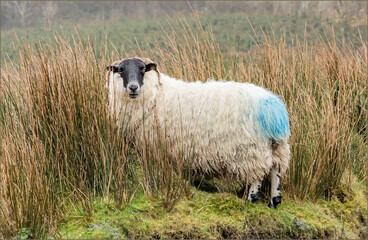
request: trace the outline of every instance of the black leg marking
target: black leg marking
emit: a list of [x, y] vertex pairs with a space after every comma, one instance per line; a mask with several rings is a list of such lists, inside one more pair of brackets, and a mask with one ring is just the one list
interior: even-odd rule
[[270, 174], [271, 176], [271, 201], [268, 206], [271, 208], [272, 208], [276, 209], [277, 205], [278, 205], [282, 202], [281, 193], [281, 184], [280, 165], [276, 166], [274, 166], [271, 170]]
[[252, 203], [257, 202], [255, 201], [259, 200], [260, 193], [258, 192], [254, 193], [251, 193], [250, 196], [250, 200], [248, 200]]
[[275, 209], [276, 209], [276, 208], [280, 203], [281, 205], [282, 200], [281, 195], [279, 196], [273, 197], [271, 203], [269, 203], [268, 207]]
[[248, 191], [249, 191], [247, 201], [251, 202], [252, 203], [256, 202], [260, 197], [261, 181], [258, 181], [252, 184], [251, 184]]

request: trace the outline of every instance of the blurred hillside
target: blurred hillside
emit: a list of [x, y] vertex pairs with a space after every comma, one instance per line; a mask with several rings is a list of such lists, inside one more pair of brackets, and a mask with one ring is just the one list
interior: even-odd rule
[[316, 1], [292, 2], [225, 2], [213, 2], [207, 1], [195, 2], [177, 1], [173, 2], [163, 1], [133, 2], [99, 1], [1, 1], [1, 30], [8, 30], [14, 28], [35, 28], [52, 27], [60, 24], [73, 23], [86, 23], [97, 20], [132, 20], [154, 18], [175, 12], [182, 13], [187, 13], [195, 10], [213, 14], [228, 12], [229, 13], [262, 14], [288, 16], [306, 14], [310, 16], [334, 19], [338, 18], [352, 25], [357, 25], [367, 20], [367, 3], [364, 1], [347, 2], [343, 1], [314, 2]]
[[297, 36], [311, 43], [319, 38], [326, 39], [334, 35], [338, 43], [351, 43], [357, 48], [361, 47], [361, 42], [367, 40], [367, 2], [220, 2], [186, 2], [182, 1], [174, 2], [159, 1], [155, 2], [117, 2], [109, 1], [105, 2], [87, 1], [60, 2], [20, 1], [2, 1], [1, 6], [1, 59], [8, 55], [11, 59], [15, 59], [14, 42], [14, 33], [22, 40], [33, 44], [43, 40], [53, 42], [53, 32], [57, 32], [67, 38], [74, 36], [76, 28], [82, 36], [92, 39], [97, 46], [102, 43], [116, 46], [122, 55], [127, 50], [127, 45], [138, 44], [143, 50], [148, 49], [152, 46], [152, 42], [160, 42], [163, 36], [181, 24], [175, 20], [180, 16], [187, 16], [190, 24], [194, 27], [195, 21], [190, 14], [194, 11], [198, 13], [203, 29], [211, 28], [216, 37], [222, 51], [232, 51], [240, 53], [248, 50], [254, 45], [259, 43], [257, 35], [266, 32], [277, 39], [281, 36], [285, 36], [288, 44], [292, 44]]

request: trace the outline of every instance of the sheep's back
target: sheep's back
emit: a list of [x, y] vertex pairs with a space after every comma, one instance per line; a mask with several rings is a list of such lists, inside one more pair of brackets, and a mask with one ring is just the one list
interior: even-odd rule
[[270, 141], [270, 137], [285, 143], [289, 133], [288, 119], [285, 106], [278, 97], [266, 89], [247, 83], [228, 82], [216, 81], [204, 83], [200, 82], [189, 83], [174, 79], [162, 77], [162, 88], [157, 95], [157, 111], [160, 127], [165, 137], [170, 143], [172, 154], [183, 154], [196, 156], [193, 166], [205, 171], [223, 173], [240, 179], [257, 180], [267, 173], [274, 163]]
[[234, 154], [239, 145], [250, 144], [257, 142], [263, 146], [268, 144], [260, 130], [260, 125], [257, 120], [259, 104], [261, 97], [268, 94], [266, 90], [255, 86], [251, 84], [240, 83], [229, 81], [230, 82], [188, 83], [175, 80], [164, 84], [164, 88], [160, 94], [161, 100], [159, 105], [162, 124], [166, 132], [172, 137], [177, 137], [183, 140], [189, 144], [194, 142], [197, 147], [202, 149], [198, 152], [208, 152], [208, 154], [213, 154], [213, 149], [217, 149], [216, 154]]

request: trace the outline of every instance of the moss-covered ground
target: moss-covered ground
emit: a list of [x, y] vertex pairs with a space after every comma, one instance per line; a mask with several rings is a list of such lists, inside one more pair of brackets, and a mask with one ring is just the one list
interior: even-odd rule
[[133, 200], [122, 209], [115, 209], [113, 201], [98, 199], [92, 201], [92, 213], [87, 216], [77, 207], [72, 208], [67, 212], [63, 222], [60, 226], [58, 237], [71, 239], [111, 238], [120, 239], [128, 238], [151, 239], [174, 238], [198, 238], [209, 239], [232, 238], [341, 238], [355, 239], [367, 238], [367, 208], [365, 188], [363, 184], [355, 184], [352, 192], [348, 193], [342, 190], [329, 201], [325, 200], [311, 201], [297, 201], [284, 196], [284, 201], [276, 210], [268, 208], [266, 202], [262, 200], [256, 203], [248, 203], [231, 193], [210, 193], [198, 190], [194, 186], [191, 190], [193, 194], [190, 198], [183, 197], [170, 212], [164, 207], [158, 198], [150, 198], [142, 193], [137, 193]]

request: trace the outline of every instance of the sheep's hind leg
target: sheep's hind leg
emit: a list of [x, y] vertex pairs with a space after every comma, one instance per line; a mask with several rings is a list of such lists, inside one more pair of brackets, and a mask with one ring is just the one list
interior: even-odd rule
[[262, 182], [263, 181], [259, 180], [251, 184], [250, 185], [249, 189], [248, 196], [247, 200], [252, 203], [256, 202], [258, 200], [260, 196], [260, 191]]
[[271, 170], [270, 172], [271, 184], [271, 201], [268, 206], [271, 208], [272, 208], [276, 209], [277, 205], [278, 205], [282, 202], [281, 193], [281, 182], [280, 167], [279, 165], [275, 165]]

